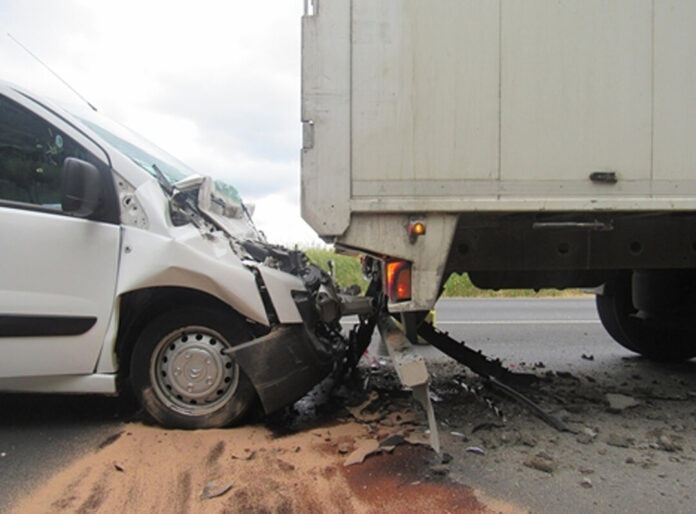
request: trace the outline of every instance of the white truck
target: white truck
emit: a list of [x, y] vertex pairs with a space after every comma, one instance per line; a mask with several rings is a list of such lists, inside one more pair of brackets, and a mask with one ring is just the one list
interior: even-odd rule
[[0, 387], [1, 391], [118, 394], [131, 386], [143, 407], [161, 425], [184, 428], [220, 427], [238, 421], [257, 400], [267, 414], [295, 401], [333, 370], [340, 370], [348, 358], [348, 347], [338, 321], [342, 314], [370, 310], [369, 301], [339, 294], [329, 276], [308, 262], [305, 254], [270, 245], [254, 227], [249, 212], [232, 186], [199, 176], [177, 160], [94, 111], [64, 109], [11, 84], [0, 82]]
[[303, 216], [322, 238], [342, 248], [365, 253], [381, 260], [391, 312], [401, 312], [407, 328], [417, 326], [424, 313], [433, 307], [449, 274], [465, 272], [481, 288], [597, 288], [597, 309], [607, 331], [624, 347], [657, 360], [682, 360], [696, 356], [696, 148], [696, 31], [696, 2], [682, 0], [305, 0], [302, 42], [302, 204]]

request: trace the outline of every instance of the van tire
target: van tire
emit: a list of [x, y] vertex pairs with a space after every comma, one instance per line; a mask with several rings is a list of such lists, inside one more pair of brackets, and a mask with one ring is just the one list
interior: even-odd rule
[[224, 351], [251, 339], [251, 334], [245, 324], [233, 314], [219, 309], [207, 307], [187, 307], [169, 311], [157, 317], [146, 326], [138, 338], [132, 354], [130, 368], [131, 382], [136, 397], [149, 416], [165, 427], [187, 429], [216, 428], [239, 422], [256, 400], [256, 393], [251, 383], [232, 356]]

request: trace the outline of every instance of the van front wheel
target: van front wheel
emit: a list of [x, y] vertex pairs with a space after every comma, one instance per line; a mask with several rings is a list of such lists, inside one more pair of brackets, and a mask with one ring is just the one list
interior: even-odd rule
[[167, 312], [152, 321], [143, 331], [137, 341], [131, 359], [131, 382], [136, 395], [147, 413], [156, 421], [165, 427], [191, 429], [222, 427], [239, 421], [257, 398], [252, 385], [228, 350], [252, 337], [242, 322], [221, 310], [208, 308], [185, 308]]

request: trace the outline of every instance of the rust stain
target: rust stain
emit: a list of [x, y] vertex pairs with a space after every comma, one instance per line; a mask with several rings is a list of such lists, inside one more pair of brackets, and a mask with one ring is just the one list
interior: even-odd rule
[[414, 505], [421, 511], [464, 513], [486, 513], [492, 511], [481, 503], [472, 489], [454, 482], [446, 478], [434, 475], [429, 471], [435, 457], [429, 449], [415, 446], [401, 446], [396, 448], [392, 454], [384, 454], [371, 457], [359, 465], [341, 468], [354, 495], [369, 506], [375, 512], [396, 511], [410, 512]]

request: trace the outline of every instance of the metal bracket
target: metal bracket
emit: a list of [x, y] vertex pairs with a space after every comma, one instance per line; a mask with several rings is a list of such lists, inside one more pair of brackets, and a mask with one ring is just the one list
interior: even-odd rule
[[390, 315], [386, 312], [382, 312], [378, 319], [378, 327], [382, 338], [387, 348], [398, 376], [403, 386], [412, 389], [414, 397], [423, 407], [427, 415], [430, 432], [430, 444], [438, 455], [441, 451], [439, 433], [430, 397], [429, 386], [430, 380], [424, 358], [418, 354], [408, 339]]
[[499, 361], [492, 361], [479, 352], [470, 349], [463, 343], [458, 342], [445, 333], [437, 330], [430, 323], [423, 323], [419, 328], [419, 333], [424, 339], [447, 355], [464, 365], [487, 380], [491, 386], [515, 400], [527, 408], [538, 417], [554, 428], [562, 432], [571, 431], [561, 420], [547, 413], [526, 396], [511, 387], [512, 384], [527, 385], [537, 379], [534, 375], [513, 373], [502, 367]]

